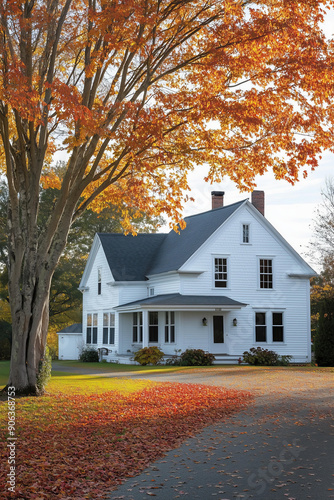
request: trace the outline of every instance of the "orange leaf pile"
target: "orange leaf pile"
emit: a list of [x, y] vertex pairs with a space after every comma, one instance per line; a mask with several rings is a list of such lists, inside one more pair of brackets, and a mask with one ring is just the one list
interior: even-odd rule
[[[250, 393], [200, 385], [164, 383], [130, 394], [112, 392], [90, 395], [74, 395], [56, 394], [35, 400], [33, 414], [31, 400], [28, 406], [24, 399], [17, 401], [16, 410], [16, 489], [11, 498], [38, 499], [62, 499], [105, 498], [112, 487], [120, 483], [122, 479], [137, 474], [166, 451], [175, 447], [183, 440], [207, 425], [219, 420], [247, 404], [250, 399]], [[8, 471], [5, 465], [0, 473], [1, 499], [10, 497], [6, 484]], [[4, 445], [1, 452], [1, 462], [6, 465], [9, 451]], [[2, 442], [6, 444], [6, 422], [2, 422], [1, 431]]]

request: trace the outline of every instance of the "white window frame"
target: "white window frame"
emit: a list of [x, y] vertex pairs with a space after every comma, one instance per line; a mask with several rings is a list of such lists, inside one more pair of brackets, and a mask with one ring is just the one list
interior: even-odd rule
[[[254, 340], [255, 344], [267, 344], [268, 342], [268, 317], [269, 315], [267, 310], [263, 309], [259, 309], [254, 311]], [[265, 334], [266, 340], [257, 340], [257, 326], [264, 326], [265, 328]], [[264, 314], [265, 316], [265, 324], [263, 325], [257, 324], [256, 319], [257, 314]]]
[[[103, 345], [115, 345], [115, 314], [116, 313], [108, 311], [103, 312], [103, 322], [102, 341]], [[104, 342], [105, 338], [105, 334], [107, 337], [107, 342]], [[110, 341], [113, 339], [113, 342]]]
[[98, 275], [97, 280], [97, 294], [100, 295], [102, 294], [102, 268], [100, 267], [98, 267], [97, 271]]
[[[242, 224], [241, 222], [241, 244], [244, 245], [250, 245], [251, 243], [251, 224], [247, 222], [243, 222]], [[247, 225], [248, 231], [248, 241], [244, 241], [244, 227], [246, 227]]]
[[[285, 312], [284, 308], [271, 308], [265, 307], [263, 308], [259, 308], [253, 309], [254, 313], [254, 344], [257, 345], [265, 344], [267, 348], [270, 346], [286, 345], [286, 333], [285, 316]], [[267, 341], [256, 341], [256, 314], [261, 313], [265, 314], [266, 340]], [[283, 341], [274, 341], [274, 327], [278, 326], [283, 328]], [[282, 325], [274, 325], [273, 319], [273, 315], [277, 313], [282, 315]]]
[[[271, 313], [271, 320], [272, 324], [271, 325], [272, 339], [272, 343], [276, 345], [281, 345], [285, 344], [285, 316], [284, 311], [280, 310], [272, 310]], [[282, 329], [283, 335], [283, 339], [281, 340], [274, 340], [274, 328], [276, 327], [281, 327]], [[282, 316], [282, 324], [278, 325], [274, 325], [274, 317], [273, 319], [274, 314], [281, 314]]]
[[165, 332], [164, 343], [167, 344], [175, 344], [176, 342], [176, 337], [175, 332], [176, 334], [175, 323], [175, 311], [165, 311]]
[[[148, 314], [149, 323], [148, 327], [149, 331], [149, 343], [156, 344], [160, 343], [159, 342], [159, 312], [157, 311], [149, 311]], [[155, 332], [155, 330], [157, 334], [157, 338], [156, 340], [152, 340], [151, 337], [152, 333]], [[153, 314], [156, 319], [157, 317], [157, 323], [153, 322], [152, 323], [152, 318]]]
[[[213, 289], [217, 290], [219, 289], [223, 289], [225, 290], [229, 288], [230, 278], [229, 279], [230, 274], [229, 263], [229, 255], [214, 255], [213, 258]], [[226, 274], [226, 280], [222, 279], [223, 280], [216, 279], [216, 260], [219, 259], [226, 260], [226, 273], [222, 273], [222, 274]], [[226, 286], [216, 286], [216, 281], [226, 282]]]
[[[98, 313], [90, 312], [86, 314], [86, 322], [87, 320], [86, 327], [86, 344], [93, 345], [97, 345], [98, 341]], [[90, 329], [90, 342], [88, 342], [88, 329]], [[94, 339], [95, 337], [96, 341], [94, 343]]]
[[[134, 312], [132, 318], [132, 343], [134, 344], [138, 344], [143, 342], [143, 315], [142, 311], [138, 311], [140, 312]], [[135, 323], [134, 318], [136, 318], [136, 322]], [[136, 335], [136, 339], [135, 341], [135, 337]]]
[[[262, 291], [271, 291], [275, 289], [275, 260], [274, 256], [264, 256], [260, 255], [262, 256], [257, 256], [258, 261], [257, 265], [258, 265], [257, 275], [258, 283], [258, 289]], [[261, 260], [264, 260], [271, 261], [271, 267], [272, 267], [271, 271], [272, 281], [272, 286], [270, 287], [261, 287]], [[266, 274], [269, 276], [269, 273]]]

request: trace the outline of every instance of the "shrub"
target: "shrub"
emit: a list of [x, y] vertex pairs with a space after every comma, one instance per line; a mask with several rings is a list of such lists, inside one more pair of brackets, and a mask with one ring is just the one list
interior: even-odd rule
[[47, 384], [48, 384], [51, 374], [52, 362], [51, 357], [48, 346], [46, 346], [46, 347], [43, 359], [40, 362], [39, 366], [39, 370], [37, 378], [37, 383], [36, 383], [39, 393], [43, 393]]
[[287, 366], [290, 362], [291, 356], [286, 355], [280, 356], [275, 352], [267, 349], [262, 349], [261, 347], [252, 348], [248, 351], [243, 352], [243, 361], [251, 365], [276, 366]]
[[334, 298], [326, 298], [321, 301], [319, 312], [319, 318], [314, 338], [314, 348], [315, 362], [320, 366], [334, 366]]
[[170, 357], [166, 360], [166, 365], [180, 365], [180, 357], [181, 349], [175, 349], [175, 354]]
[[150, 347], [145, 347], [134, 353], [134, 361], [138, 362], [140, 365], [145, 366], [149, 364], [156, 365], [159, 363], [162, 358], [163, 358], [164, 354], [158, 347], [154, 346]]
[[85, 347], [83, 347], [79, 356], [79, 360], [82, 362], [98, 362], [99, 360], [99, 356], [98, 352], [95, 348], [87, 346]]
[[52, 360], [58, 360], [58, 356], [56, 347], [52, 345], [48, 345], [50, 355]]
[[179, 362], [181, 366], [207, 366], [212, 365], [215, 358], [213, 354], [207, 353], [200, 349], [188, 349], [180, 355], [180, 362]]

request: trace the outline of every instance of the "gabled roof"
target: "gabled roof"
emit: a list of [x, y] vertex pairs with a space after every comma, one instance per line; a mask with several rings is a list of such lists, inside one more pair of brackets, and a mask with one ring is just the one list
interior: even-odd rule
[[153, 259], [167, 235], [165, 234], [147, 234], [140, 233], [136, 236], [111, 233], [97, 233], [100, 240], [111, 271], [115, 281], [143, 281], [147, 279], [146, 277]]
[[177, 233], [173, 230], [167, 234], [156, 233], [152, 234], [140, 233], [136, 236], [113, 233], [98, 233], [106, 258], [115, 281], [144, 281], [150, 275], [178, 270], [209, 237], [246, 201], [242, 201], [228, 206], [195, 215], [185, 218], [186, 228]]

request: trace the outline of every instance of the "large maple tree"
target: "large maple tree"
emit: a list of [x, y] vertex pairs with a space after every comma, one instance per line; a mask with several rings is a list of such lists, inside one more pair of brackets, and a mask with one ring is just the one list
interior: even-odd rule
[[[320, 26], [329, 0], [77, 0], [4, 0], [0, 7], [0, 130], [3, 166], [6, 170], [10, 198], [8, 216], [9, 260], [9, 289], [13, 328], [13, 344], [9, 384], [20, 390], [35, 392], [37, 372], [45, 349], [48, 321], [48, 303], [51, 279], [65, 245], [70, 226], [88, 207], [100, 211], [107, 199], [122, 207], [124, 229], [131, 227], [126, 207], [134, 207], [153, 215], [164, 212], [179, 223], [187, 189], [187, 172], [197, 165], [209, 165], [207, 180], [220, 181], [226, 174], [242, 189], [252, 189], [256, 175], [272, 169], [276, 177], [295, 182], [300, 172], [316, 167], [321, 148], [329, 146], [330, 136], [326, 127], [326, 115], [332, 90], [330, 50]], [[41, 185], [58, 188], [46, 225], [39, 230], [37, 224]], [[63, 151], [66, 167], [61, 180], [54, 172], [52, 159], [57, 151]]]

